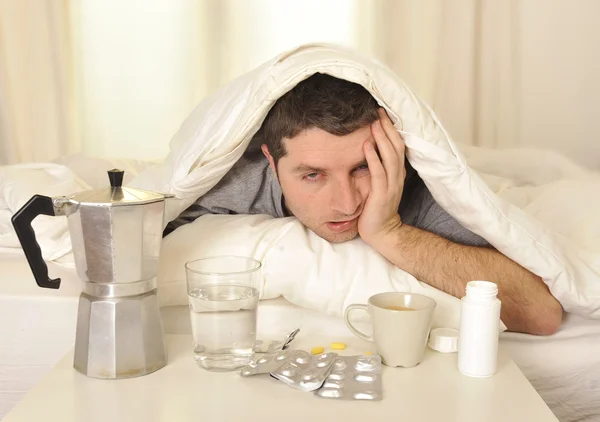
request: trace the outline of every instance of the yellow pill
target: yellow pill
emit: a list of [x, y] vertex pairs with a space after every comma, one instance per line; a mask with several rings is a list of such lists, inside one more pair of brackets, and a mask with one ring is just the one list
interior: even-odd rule
[[337, 342], [333, 342], [335, 343], [331, 343], [330, 347], [334, 350], [343, 350], [346, 348], [346, 344], [345, 343]]
[[320, 346], [316, 347], [314, 347], [311, 349], [311, 353], [314, 355], [320, 354], [324, 352], [324, 347]]
[[372, 352], [370, 351], [366, 351], [368, 352], [363, 353], [368, 356], [372, 355]]

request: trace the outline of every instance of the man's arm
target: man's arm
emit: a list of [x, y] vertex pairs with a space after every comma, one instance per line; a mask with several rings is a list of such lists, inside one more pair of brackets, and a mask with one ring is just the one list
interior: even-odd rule
[[377, 251], [400, 268], [412, 274], [418, 279], [457, 297], [464, 296], [466, 283], [476, 279], [495, 282], [499, 288], [499, 297], [502, 302], [502, 318], [509, 330], [546, 335], [557, 331], [562, 318], [562, 308], [559, 303], [551, 294], [541, 279], [493, 249], [459, 245], [433, 234], [404, 224], [398, 212], [398, 206], [402, 197], [406, 171], [404, 165], [405, 149], [403, 140], [385, 112], [380, 109], [380, 119], [371, 126], [375, 145], [368, 140], [364, 146], [364, 152], [368, 163], [371, 181], [371, 190], [358, 221], [359, 235]]
[[382, 238], [375, 241], [371, 246], [398, 267], [411, 274], [419, 280], [447, 293], [459, 298], [464, 296], [466, 284], [473, 280], [482, 280], [491, 281], [497, 284], [502, 305], [501, 317], [508, 330], [541, 335], [550, 335], [557, 331], [562, 319], [562, 308], [559, 302], [552, 296], [544, 282], [538, 277], [494, 249], [483, 247], [465, 246], [454, 243], [432, 233], [403, 224]]

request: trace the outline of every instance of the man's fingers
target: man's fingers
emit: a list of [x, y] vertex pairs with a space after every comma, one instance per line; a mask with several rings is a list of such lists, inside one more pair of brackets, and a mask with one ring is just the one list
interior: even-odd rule
[[386, 135], [392, 144], [396, 153], [401, 160], [404, 160], [405, 149], [405, 145], [401, 135], [396, 129], [391, 121], [389, 117], [383, 108], [379, 108], [378, 111], [380, 118], [381, 125]]
[[387, 177], [391, 180], [397, 180], [399, 176], [399, 170], [400, 164], [398, 155], [391, 142], [383, 129], [380, 121], [376, 121], [371, 125], [372, 129], [372, 133], [377, 145]]
[[387, 188], [387, 178], [385, 170], [373, 145], [373, 144], [367, 141], [363, 147], [371, 178], [371, 193], [378, 195], [381, 199], [381, 195], [385, 195]]

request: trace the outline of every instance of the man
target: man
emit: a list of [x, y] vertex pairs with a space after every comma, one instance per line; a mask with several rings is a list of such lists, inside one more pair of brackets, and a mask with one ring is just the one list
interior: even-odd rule
[[262, 154], [245, 154], [219, 183], [170, 225], [172, 229], [205, 213], [268, 214], [277, 217], [293, 216], [318, 235], [332, 243], [344, 242], [359, 236], [394, 265], [436, 288], [457, 297], [464, 296], [466, 282], [473, 280], [488, 280], [497, 283], [502, 304], [502, 319], [509, 330], [542, 335], [552, 334], [558, 329], [562, 318], [562, 308], [542, 280], [489, 246], [485, 240], [464, 228], [437, 204], [418, 175], [405, 159], [403, 140], [386, 114], [363, 86], [322, 74], [316, 74], [303, 81], [279, 99], [269, 112], [252, 143], [261, 145]]

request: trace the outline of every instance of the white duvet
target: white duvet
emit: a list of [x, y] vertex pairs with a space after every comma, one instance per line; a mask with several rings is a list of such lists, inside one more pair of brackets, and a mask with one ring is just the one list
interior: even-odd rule
[[[501, 252], [542, 278], [567, 311], [589, 318], [600, 318], [600, 177], [553, 153], [534, 150], [491, 151], [458, 144], [451, 139], [433, 113], [401, 80], [383, 65], [345, 49], [327, 45], [307, 45], [284, 53], [255, 70], [235, 80], [201, 103], [186, 120], [172, 140], [170, 153], [164, 162], [144, 168], [129, 185], [151, 190], [174, 193], [179, 198], [170, 202], [165, 221], [171, 220], [219, 181], [247, 149], [251, 139], [274, 102], [301, 80], [318, 71], [364, 85], [387, 111], [405, 139], [408, 159], [423, 179], [437, 201], [463, 225], [486, 239]], [[423, 283], [389, 263], [359, 239], [333, 246], [307, 230], [294, 218], [276, 219], [266, 216], [207, 215], [177, 230], [164, 240], [159, 276], [160, 296], [163, 305], [187, 304], [183, 263], [189, 259], [218, 254], [249, 254], [261, 260], [264, 266], [262, 298], [284, 296], [294, 304], [338, 315], [351, 302], [364, 302], [374, 292], [393, 290], [421, 292], [432, 297], [438, 302], [434, 325], [457, 327], [460, 301]], [[22, 189], [23, 196], [14, 193], [20, 180], [9, 180], [0, 172], [0, 247], [16, 247], [7, 219], [33, 193], [49, 193]], [[54, 224], [51, 233], [44, 233], [48, 222], [36, 226], [39, 235], [47, 235], [42, 246], [46, 258], [68, 262], [70, 255], [66, 224]], [[73, 183], [77, 178], [76, 173], [66, 167], [61, 168]], [[12, 185], [12, 196], [7, 200], [6, 184]]]

